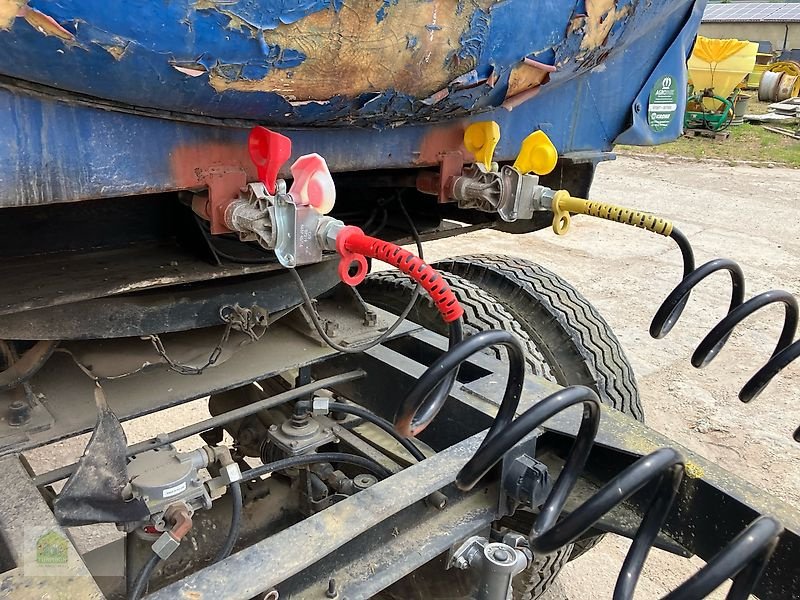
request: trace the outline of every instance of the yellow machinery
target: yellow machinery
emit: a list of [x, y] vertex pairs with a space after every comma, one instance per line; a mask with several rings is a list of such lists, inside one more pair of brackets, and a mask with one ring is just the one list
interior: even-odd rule
[[719, 131], [727, 127], [733, 119], [733, 103], [731, 99], [735, 89], [754, 68], [758, 47], [758, 43], [733, 39], [714, 39], [698, 36], [693, 52], [688, 62], [689, 72], [694, 91], [689, 99], [685, 122], [686, 127], [703, 128]]

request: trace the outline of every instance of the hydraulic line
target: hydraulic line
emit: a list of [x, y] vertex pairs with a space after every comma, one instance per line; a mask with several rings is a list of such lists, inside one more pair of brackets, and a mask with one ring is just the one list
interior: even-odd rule
[[156, 552], [152, 552], [150, 556], [137, 575], [132, 585], [128, 596], [128, 600], [139, 600], [146, 591], [148, 584], [153, 572], [158, 566], [162, 560]]
[[[709, 276], [719, 271], [727, 271], [731, 279], [731, 297], [727, 314], [703, 339], [693, 354], [691, 360], [693, 366], [700, 369], [710, 363], [722, 349], [737, 325], [754, 313], [772, 304], [783, 304], [785, 309], [783, 327], [776, 346], [768, 362], [756, 371], [739, 391], [739, 400], [749, 402], [757, 397], [780, 372], [800, 356], [800, 340], [793, 342], [800, 319], [800, 309], [796, 298], [788, 292], [781, 290], [770, 290], [745, 301], [745, 278], [741, 267], [733, 260], [722, 258], [712, 260], [696, 268], [693, 250], [687, 238], [669, 221], [651, 214], [605, 203], [590, 201], [570, 196], [568, 192], [561, 190], [553, 195], [551, 205], [554, 214], [553, 229], [559, 235], [565, 233], [570, 223], [569, 212], [579, 213], [638, 227], [672, 238], [680, 249], [683, 260], [683, 278], [659, 307], [650, 325], [650, 335], [658, 340], [665, 337], [679, 320], [693, 289]], [[792, 435], [800, 443], [800, 425]]]
[[[424, 460], [425, 456], [419, 449], [410, 439], [399, 434], [394, 428], [392, 423], [369, 410], [360, 406], [338, 402], [330, 402], [327, 407], [331, 412], [335, 412], [349, 414], [358, 417], [367, 421], [381, 429], [396, 440], [412, 457], [418, 461]], [[300, 401], [295, 406], [295, 410], [300, 409], [306, 411], [311, 410], [310, 402], [306, 401]]]
[[[600, 401], [594, 390], [581, 386], [573, 386], [558, 391], [539, 401], [514, 420], [520, 398], [525, 371], [522, 345], [509, 332], [485, 331], [458, 344], [436, 360], [420, 378], [402, 408], [401, 418], [413, 420], [416, 414], [429, 409], [427, 399], [436, 382], [435, 374], [452, 369], [475, 353], [491, 346], [505, 346], [509, 355], [509, 374], [503, 398], [496, 417], [478, 450], [457, 474], [456, 483], [461, 490], [471, 490], [509, 450], [552, 417], [578, 404], [584, 405], [581, 424], [563, 468], [541, 508], [528, 538], [533, 553], [548, 554], [574, 541], [591, 528], [605, 515], [646, 486], [655, 486], [654, 492], [622, 566], [614, 591], [614, 600], [626, 600], [632, 598], [645, 561], [660, 529], [669, 515], [685, 472], [684, 459], [675, 449], [663, 448], [639, 459], [611, 480], [570, 514], [561, 519], [565, 502], [574, 488], [590, 454], [601, 419]], [[754, 589], [777, 544], [783, 527], [771, 517], [760, 517], [693, 576], [668, 596], [671, 600], [701, 598], [728, 578], [734, 578], [729, 598], [745, 600]]]
[[211, 563], [218, 562], [228, 557], [231, 553], [238, 539], [241, 524], [243, 505], [243, 499], [241, 485], [238, 480], [229, 484], [228, 488], [231, 494], [231, 521], [225, 541]]

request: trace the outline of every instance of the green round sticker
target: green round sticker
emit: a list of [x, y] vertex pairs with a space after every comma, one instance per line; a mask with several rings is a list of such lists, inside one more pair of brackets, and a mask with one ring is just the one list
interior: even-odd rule
[[648, 114], [648, 122], [651, 128], [656, 132], [660, 132], [666, 129], [671, 123], [678, 108], [678, 92], [674, 77], [668, 75], [659, 79], [652, 88], [649, 99]]

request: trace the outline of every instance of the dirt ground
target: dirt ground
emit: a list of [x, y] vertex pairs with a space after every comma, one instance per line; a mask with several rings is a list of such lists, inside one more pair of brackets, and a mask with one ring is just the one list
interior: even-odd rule
[[[782, 310], [776, 307], [762, 312], [737, 331], [717, 360], [701, 372], [692, 368], [688, 360], [695, 345], [724, 313], [729, 291], [723, 275], [716, 276], [694, 294], [681, 322], [665, 340], [652, 340], [647, 333], [650, 319], [659, 304], [680, 278], [680, 254], [671, 241], [628, 227], [578, 216], [568, 236], [558, 238], [549, 230], [522, 236], [513, 236], [487, 231], [425, 245], [428, 259], [478, 252], [501, 253], [524, 256], [560, 273], [594, 303], [615, 330], [636, 370], [648, 425], [788, 502], [800, 508], [800, 448], [790, 437], [800, 420], [800, 363], [789, 367], [752, 406], [740, 403], [736, 396], [739, 386], [768, 358], [778, 337]], [[699, 264], [721, 255], [739, 261], [747, 275], [748, 295], [779, 287], [800, 296], [800, 170], [755, 168], [670, 159], [620, 157], [617, 161], [600, 165], [592, 197], [656, 212], [674, 220], [693, 242]], [[548, 600], [608, 598], [628, 544], [618, 539], [607, 539], [591, 553], [567, 565]], [[658, 598], [691, 574], [701, 561], [687, 561], [656, 551], [649, 558], [636, 598]], [[164, 416], [143, 418], [125, 425], [130, 443], [149, 436], [164, 423]], [[172, 409], [168, 422], [195, 421], [207, 414], [202, 400]], [[59, 464], [78, 457], [87, 437], [59, 444]], [[114, 532], [112, 528], [78, 537], [80, 546], [90, 547]], [[36, 470], [57, 466], [35, 451], [29, 455]], [[198, 443], [187, 440], [189, 448]]]

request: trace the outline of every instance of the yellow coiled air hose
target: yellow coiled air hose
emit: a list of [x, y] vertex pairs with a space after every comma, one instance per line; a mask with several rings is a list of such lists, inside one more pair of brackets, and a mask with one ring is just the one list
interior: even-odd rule
[[554, 214], [553, 229], [558, 236], [566, 233], [570, 225], [570, 213], [583, 214], [607, 220], [638, 227], [663, 236], [670, 237], [673, 231], [673, 226], [672, 222], [651, 214], [616, 205], [573, 197], [566, 190], [560, 190], [553, 195], [552, 210]]

